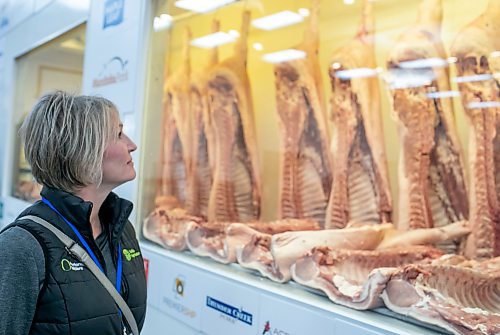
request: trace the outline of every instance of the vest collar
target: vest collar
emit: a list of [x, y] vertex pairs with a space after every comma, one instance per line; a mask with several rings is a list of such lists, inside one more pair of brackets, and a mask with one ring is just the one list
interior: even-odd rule
[[[93, 206], [91, 202], [85, 201], [81, 198], [70, 193], [60, 190], [44, 186], [40, 194], [45, 198], [71, 223], [85, 236], [92, 236], [91, 232], [90, 217]], [[104, 228], [110, 232], [112, 241], [117, 241], [121, 235], [131, 213], [133, 206], [130, 201], [118, 197], [115, 193], [111, 192], [102, 204], [99, 214], [100, 219], [104, 225], [108, 224], [110, 226]]]

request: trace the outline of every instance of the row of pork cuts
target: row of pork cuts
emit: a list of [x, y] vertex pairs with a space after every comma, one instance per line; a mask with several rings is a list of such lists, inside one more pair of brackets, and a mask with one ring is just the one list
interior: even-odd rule
[[[277, 111], [281, 135], [278, 222], [258, 222], [262, 194], [250, 86], [246, 70], [249, 12], [244, 13], [240, 39], [236, 43], [234, 56], [219, 63], [215, 49], [206, 71], [198, 75], [192, 75], [189, 60], [189, 29], [183, 53], [184, 63], [180, 70], [165, 80], [163, 142], [161, 178], [155, 209], [145, 221], [143, 231], [146, 238], [175, 250], [189, 249], [198, 255], [209, 256], [224, 263], [236, 262], [276, 281], [284, 282], [290, 279], [325, 292], [331, 300], [360, 310], [384, 305], [391, 309], [443, 327], [457, 334], [499, 334], [500, 330], [500, 205], [500, 109], [497, 105], [500, 95], [499, 79], [491, 74], [499, 71], [500, 58], [495, 58], [493, 51], [500, 50], [500, 0], [491, 0], [483, 14], [459, 32], [450, 52], [457, 58], [457, 72], [463, 79], [486, 74], [485, 80], [461, 81], [459, 88], [472, 131], [470, 139], [470, 183], [467, 191], [461, 148], [455, 126], [453, 105], [450, 99], [441, 99], [431, 93], [450, 91], [449, 70], [446, 66], [417, 66], [417, 61], [447, 58], [440, 37], [442, 14], [441, 0], [422, 0], [416, 24], [398, 38], [389, 56], [387, 77], [400, 136], [399, 201], [397, 230], [392, 223], [393, 212], [383, 139], [378, 81], [376, 76], [359, 76], [359, 69], [375, 69], [374, 20], [370, 1], [366, 0], [359, 31], [352, 41], [335, 52], [328, 68], [332, 91], [328, 113], [333, 125], [331, 138], [324, 116], [325, 105], [318, 61], [318, 21], [319, 0], [313, 0], [310, 21], [301, 48], [308, 56], [304, 59], [275, 64]], [[443, 251], [462, 254], [476, 262], [460, 256], [442, 255]]]
[[144, 222], [143, 233], [145, 237], [170, 249], [179, 251], [188, 250], [199, 256], [208, 257], [222, 263], [237, 263], [241, 266], [277, 282], [284, 283], [292, 279], [300, 284], [320, 291], [335, 303], [362, 310], [385, 306], [394, 311], [446, 329], [455, 334], [500, 334], [500, 256], [483, 261], [471, 261], [462, 256], [447, 254], [431, 245], [454, 240], [467, 234], [470, 230], [466, 222], [454, 223], [442, 228], [422, 228], [404, 231], [398, 230], [391, 224], [349, 226], [343, 229], [322, 230], [314, 220], [288, 219], [271, 222], [229, 223], [208, 223], [198, 217], [190, 216], [185, 209], [163, 206], [155, 210]]

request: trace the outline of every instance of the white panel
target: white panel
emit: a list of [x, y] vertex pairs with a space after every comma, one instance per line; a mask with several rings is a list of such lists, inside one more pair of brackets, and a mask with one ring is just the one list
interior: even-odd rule
[[313, 308], [307, 308], [300, 306], [285, 299], [276, 297], [270, 295], [261, 300], [259, 326], [259, 334], [272, 335], [272, 334], [289, 335], [303, 335], [318, 334], [331, 335], [336, 334], [332, 326], [333, 319], [326, 316]]
[[36, 12], [39, 11], [49, 4], [51, 2], [55, 0], [35, 0], [35, 7], [34, 11]]
[[0, 4], [0, 35], [11, 29], [17, 25], [24, 20], [34, 12], [35, 4], [35, 0], [25, 0], [21, 1], [11, 0], [7, 0]]

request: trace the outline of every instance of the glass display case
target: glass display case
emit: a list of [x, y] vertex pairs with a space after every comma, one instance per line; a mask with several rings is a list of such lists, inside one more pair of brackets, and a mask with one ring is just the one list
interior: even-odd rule
[[[482, 269], [496, 263], [500, 254], [499, 206], [500, 182], [500, 87], [498, 83], [500, 59], [500, 3], [495, 0], [387, 0], [201, 1], [152, 1], [154, 17], [150, 41], [142, 147], [138, 218], [145, 222], [142, 229], [144, 241], [154, 242], [165, 248], [207, 256], [222, 263], [237, 263], [279, 283], [291, 280], [324, 292], [332, 301], [358, 309], [368, 309], [379, 305], [356, 305], [361, 292], [377, 268], [424, 264], [443, 267], [442, 253], [453, 259], [448, 273], [464, 271], [463, 257], [476, 259], [469, 268]], [[326, 267], [351, 258], [377, 259], [361, 281]], [[452, 332], [461, 333], [461, 327], [498, 330], [488, 319], [477, 319], [468, 326], [447, 316], [431, 322]], [[402, 307], [389, 290], [377, 292], [392, 311], [428, 321], [422, 312]], [[391, 252], [417, 255], [418, 261], [401, 260], [391, 265], [377, 260], [388, 260]], [[320, 284], [307, 270], [332, 278], [328, 284]], [[492, 310], [479, 302], [461, 307]], [[386, 278], [385, 285], [400, 274], [401, 267]], [[431, 249], [411, 249], [423, 245], [434, 245]], [[292, 258], [280, 263], [277, 257]], [[451, 279], [445, 275], [434, 282]], [[442, 297], [450, 293], [441, 287]], [[299, 259], [304, 268], [298, 273]], [[349, 248], [348, 255], [339, 254]]]
[[[23, 120], [38, 98], [44, 94], [57, 89], [65, 90], [69, 92], [80, 93], [82, 84], [83, 59], [85, 42], [85, 25], [82, 24], [59, 37], [20, 56], [16, 60], [16, 85], [14, 105], [14, 114], [17, 121], [17, 130], [21, 125]], [[16, 131], [15, 141], [16, 152], [13, 170], [12, 196], [25, 201], [32, 202], [40, 198], [41, 185], [34, 181], [29, 165], [25, 159], [23, 148]]]

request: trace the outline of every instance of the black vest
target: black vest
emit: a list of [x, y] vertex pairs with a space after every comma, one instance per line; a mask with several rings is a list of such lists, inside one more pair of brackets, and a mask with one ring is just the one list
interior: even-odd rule
[[[113, 299], [103, 286], [90, 271], [76, 259], [72, 257], [58, 238], [47, 229], [29, 220], [16, 220], [11, 226], [22, 227], [28, 231], [38, 240], [44, 251], [46, 267], [46, 277], [38, 298], [36, 310], [30, 333], [38, 335], [51, 334], [85, 335], [89, 334], [110, 335], [123, 335], [122, 318]], [[111, 193], [101, 208], [100, 215], [101, 223], [110, 222], [105, 231], [109, 236], [112, 255], [116, 265], [118, 255], [117, 246], [119, 242], [123, 250], [122, 259], [123, 268], [121, 294], [132, 311], [140, 330], [144, 322], [146, 307], [146, 285], [143, 261], [133, 227], [128, 220], [132, 207], [131, 203]], [[78, 229], [106, 271], [103, 257], [92, 236], [89, 220], [92, 204], [63, 191], [44, 188], [41, 195], [47, 199]], [[51, 223], [75, 241], [80, 243], [77, 236], [63, 220], [44, 203], [37, 202], [22, 213], [19, 217], [27, 215], [36, 215]]]

